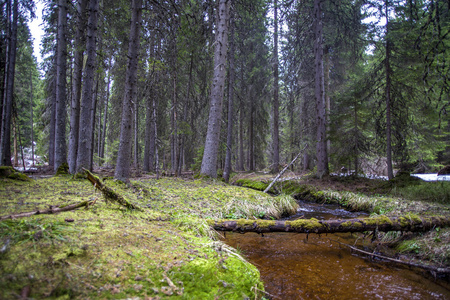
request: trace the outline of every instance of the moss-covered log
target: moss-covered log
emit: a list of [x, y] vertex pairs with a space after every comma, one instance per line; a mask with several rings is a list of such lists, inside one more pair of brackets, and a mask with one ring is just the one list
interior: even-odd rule
[[110, 202], [115, 202], [127, 208], [128, 209], [132, 209], [141, 210], [139, 207], [133, 204], [126, 199], [122, 196], [107, 186], [103, 184], [103, 183], [98, 176], [93, 175], [90, 171], [83, 168], [87, 175], [87, 179], [92, 183], [94, 187], [100, 190], [105, 198], [105, 201]]
[[417, 215], [410, 214], [398, 217], [381, 216], [370, 218], [351, 219], [341, 220], [326, 220], [320, 221], [314, 218], [310, 219], [300, 219], [293, 221], [255, 220], [248, 220], [244, 219], [236, 220], [209, 220], [209, 225], [218, 231], [231, 231], [243, 233], [248, 232], [264, 233], [273, 232], [313, 233], [319, 234], [324, 233], [360, 232], [377, 230], [382, 232], [395, 231], [399, 231], [422, 232], [430, 230], [436, 227], [443, 227], [450, 226], [450, 217], [442, 216], [433, 216], [421, 217]]

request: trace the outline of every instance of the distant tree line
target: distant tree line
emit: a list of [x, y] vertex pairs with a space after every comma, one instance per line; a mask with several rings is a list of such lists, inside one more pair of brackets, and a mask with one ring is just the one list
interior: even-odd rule
[[233, 171], [267, 170], [275, 173], [304, 149], [298, 169], [313, 170], [320, 178], [344, 166], [357, 172], [363, 172], [363, 165], [378, 158], [384, 158], [388, 177], [392, 179], [395, 169], [424, 171], [450, 163], [448, 108], [450, 103], [449, 67], [450, 55], [449, 1], [349, 0], [336, 1], [316, 0], [231, 0], [175, 1], [45, 0], [44, 15], [45, 34], [41, 47], [44, 60], [39, 67], [32, 53], [32, 40], [28, 25], [37, 10], [32, 0], [7, 0], [1, 2], [0, 77], [1, 130], [0, 157], [1, 165], [17, 164], [17, 149], [32, 146], [56, 170], [66, 164], [72, 174], [98, 166], [115, 167], [115, 178], [127, 180], [134, 170], [160, 174], [163, 170], [176, 176], [189, 169], [211, 177], [223, 176], [227, 181]]

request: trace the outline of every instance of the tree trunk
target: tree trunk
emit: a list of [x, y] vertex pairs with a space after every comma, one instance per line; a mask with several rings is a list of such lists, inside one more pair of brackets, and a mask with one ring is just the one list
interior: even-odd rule
[[329, 138], [328, 133], [330, 130], [330, 113], [331, 109], [330, 94], [330, 60], [329, 47], [325, 47], [325, 58], [324, 85], [325, 102], [326, 114], [326, 119], [325, 117], [326, 122], [327, 142], [326, 140], [327, 148], [327, 153], [328, 155], [331, 151], [331, 141]]
[[317, 133], [316, 137], [317, 175], [321, 177], [329, 174], [328, 165], [327, 147], [326, 138], [326, 113], [325, 106], [324, 83], [323, 52], [322, 17], [321, 0], [314, 0], [314, 16], [315, 20], [314, 24], [315, 38], [315, 44], [314, 48], [315, 52], [315, 89], [316, 107]]
[[82, 93], [80, 119], [80, 126], [76, 166], [76, 173], [83, 173], [83, 168], [90, 169], [91, 165], [92, 135], [93, 130], [92, 125], [92, 111], [94, 104], [94, 81], [96, 62], [96, 43], [97, 25], [99, 4], [98, 0], [90, 0], [89, 7], [89, 13], [86, 52], [87, 50], [87, 59], [84, 73]]
[[228, 24], [229, 16], [230, 0], [219, 0], [217, 26], [215, 40], [214, 69], [213, 84], [212, 82], [210, 108], [207, 133], [204, 152], [201, 169], [201, 174], [216, 178], [217, 176], [217, 162], [220, 139], [220, 133], [223, 97], [226, 71], [226, 60], [228, 44]]
[[273, 164], [271, 170], [273, 173], [277, 173], [279, 170], [279, 166], [280, 162], [279, 157], [279, 85], [278, 62], [278, 15], [277, 17], [278, 7], [277, 0], [274, 0], [274, 51], [273, 56], [274, 62], [273, 66], [274, 86], [273, 111]]
[[[171, 149], [170, 155], [171, 153], [171, 168], [173, 173], [176, 173], [177, 167], [177, 142], [178, 138], [177, 129], [177, 77], [176, 62], [174, 62], [175, 68], [174, 66], [173, 81], [173, 94], [171, 112], [171, 133], [170, 137]], [[176, 58], [173, 59], [176, 60]]]
[[[244, 120], [245, 106], [244, 99], [241, 98], [239, 102], [239, 149], [238, 170], [240, 171], [244, 171]], [[241, 86], [242, 88], [244, 84], [243, 73], [243, 69], [241, 65]]]
[[103, 134], [102, 129], [103, 123], [102, 121], [104, 116], [103, 113], [104, 102], [106, 102], [105, 95], [105, 85], [104, 78], [102, 78], [102, 80], [98, 82], [101, 83], [99, 90], [100, 96], [99, 96], [97, 101], [99, 102], [97, 103], [98, 109], [98, 116], [97, 123], [98, 125], [96, 141], [97, 142], [96, 146], [97, 152], [98, 162], [97, 162], [100, 167], [101, 163], [101, 159], [100, 157], [101, 151], [101, 141]]
[[32, 165], [30, 166], [34, 167], [35, 165], [35, 160], [34, 151], [35, 153], [34, 146], [34, 128], [33, 130], [34, 123], [33, 104], [34, 100], [33, 89], [33, 80], [31, 70], [30, 73], [30, 121], [31, 135], [30, 140], [31, 138], [31, 145], [32, 161]]
[[314, 218], [310, 219], [300, 219], [293, 221], [259, 220], [249, 220], [245, 219], [235, 220], [208, 220], [209, 225], [214, 229], [220, 231], [232, 231], [241, 233], [250, 232], [262, 233], [275, 232], [310, 233], [320, 234], [325, 233], [359, 232], [372, 231], [379, 231], [383, 232], [396, 231], [425, 232], [433, 229], [437, 227], [443, 227], [450, 226], [450, 217], [443, 216], [421, 217], [414, 215], [404, 215], [406, 216], [394, 217], [380, 216], [372, 218], [368, 218], [336, 220], [318, 220]]
[[57, 42], [56, 67], [57, 65], [56, 84], [56, 108], [55, 131], [55, 153], [54, 170], [56, 171], [62, 164], [67, 163], [66, 142], [66, 85], [67, 54], [66, 27], [67, 29], [67, 0], [59, 0], [58, 8], [58, 21]]
[[81, 86], [83, 62], [83, 56], [85, 45], [84, 31], [86, 24], [85, 20], [86, 12], [87, 0], [79, 0], [77, 3], [77, 19], [76, 23], [77, 27], [74, 48], [74, 66], [72, 86], [72, 92], [71, 111], [70, 124], [69, 145], [68, 154], [69, 172], [73, 175], [76, 171], [76, 165], [78, 146], [79, 133], [80, 115]]
[[52, 83], [53, 87], [53, 90], [49, 97], [50, 97], [50, 111], [51, 109], [50, 115], [49, 134], [48, 155], [48, 162], [49, 166], [54, 166], [55, 156], [55, 134], [56, 112], [56, 97], [55, 93], [56, 87], [56, 83], [54, 82]]
[[[7, 42], [9, 36], [7, 33], [4, 38], [0, 39], [0, 151], [2, 147], [1, 144], [2, 126], [4, 101], [6, 84], [7, 62], [8, 57], [7, 52], [8, 43]], [[10, 13], [10, 6], [11, 0], [3, 1], [0, 5], [1, 14], [6, 16], [6, 20], [4, 21], [5, 33], [10, 32], [9, 28], [10, 22], [8, 22]], [[0, 153], [0, 162], [1, 160], [1, 151]]]
[[115, 173], [115, 178], [123, 181], [127, 181], [130, 175], [131, 153], [132, 119], [132, 109], [133, 101], [136, 95], [136, 89], [137, 73], [140, 38], [140, 33], [142, 14], [142, 0], [132, 0], [132, 16], [130, 30], [130, 36], [128, 52], [128, 62], [125, 83], [125, 90], [122, 109], [122, 115], [119, 148]]
[[11, 166], [11, 147], [10, 143], [11, 133], [11, 124], [12, 110], [14, 87], [17, 46], [18, 9], [18, 0], [14, 0], [13, 7], [12, 22], [10, 26], [10, 38], [8, 44], [6, 70], [6, 76], [2, 111], [0, 145], [0, 165], [7, 166]]
[[231, 0], [230, 23], [230, 43], [229, 60], [228, 97], [228, 113], [227, 136], [227, 145], [225, 163], [223, 174], [224, 181], [228, 183], [230, 174], [232, 169], [232, 144], [233, 138], [234, 106], [234, 89], [235, 65], [234, 67], [235, 59], [235, 54], [234, 31], [235, 24], [234, 21], [234, 0]]
[[134, 140], [134, 157], [133, 161], [135, 170], [136, 169], [137, 171], [139, 167], [139, 118], [139, 111], [138, 113], [139, 107], [139, 101], [136, 96], [133, 107], [134, 113]]
[[391, 76], [390, 57], [391, 53], [389, 37], [389, 19], [388, 12], [389, 14], [388, 5], [388, 0], [385, 1], [386, 17], [386, 54], [385, 65], [386, 71], [385, 69], [386, 75], [386, 150], [387, 164], [388, 178], [393, 179], [392, 153], [391, 138]]
[[12, 126], [13, 128], [13, 157], [14, 162], [13, 165], [14, 167], [18, 167], [18, 153], [17, 132], [17, 119], [15, 118], [15, 114], [13, 114]]
[[[192, 84], [193, 75], [194, 59], [194, 54], [195, 53], [191, 52], [190, 57], [189, 71], [188, 82], [185, 101], [183, 108], [183, 113], [182, 122], [186, 127], [188, 116], [188, 108], [190, 105], [190, 99]], [[178, 165], [177, 174], [181, 175], [182, 169], [185, 164], [185, 145], [187, 137], [186, 129], [183, 128], [179, 137], [179, 145], [178, 150], [179, 148], [178, 159]]]
[[[104, 110], [103, 124], [101, 140], [100, 143], [101, 143], [99, 155], [100, 158], [104, 158], [104, 153], [106, 138], [106, 132], [108, 113], [108, 107], [110, 95], [111, 74], [111, 70], [109, 69], [108, 71], [108, 75], [106, 96]], [[112, 58], [110, 58], [109, 64], [109, 68], [110, 68], [111, 68]], [[101, 162], [99, 162], [100, 166]]]
[[98, 73], [97, 72], [97, 77], [95, 81], [95, 88], [93, 92], [93, 96], [92, 105], [90, 113], [91, 128], [90, 131], [91, 137], [89, 159], [89, 169], [92, 170], [93, 168], [93, 161], [95, 145], [95, 138], [94, 140], [95, 132], [96, 113], [97, 109], [98, 95], [100, 74]]
[[255, 167], [254, 156], [254, 99], [252, 99], [252, 88], [250, 85], [249, 92], [249, 102], [250, 108], [249, 116], [249, 120], [248, 147], [248, 170], [250, 171], [254, 171]]
[[[354, 172], [356, 176], [359, 172], [359, 137], [356, 133], [354, 147]], [[357, 102], [355, 99], [354, 110], [354, 120], [355, 132], [359, 131], [358, 130], [358, 107]]]
[[153, 128], [152, 127], [152, 117], [153, 107], [152, 102], [153, 104], [153, 99], [152, 90], [150, 90], [150, 94], [148, 95], [146, 109], [145, 135], [145, 145], [144, 150], [143, 167], [143, 171], [146, 172], [150, 172], [151, 168], [151, 164], [153, 163], [150, 151], [150, 147]]

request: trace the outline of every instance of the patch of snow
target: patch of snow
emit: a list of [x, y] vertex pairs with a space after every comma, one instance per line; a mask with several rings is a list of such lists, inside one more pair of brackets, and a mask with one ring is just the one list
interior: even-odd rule
[[439, 175], [438, 177], [437, 173], [433, 174], [411, 174], [411, 175], [419, 178], [425, 181], [450, 181], [450, 175]]

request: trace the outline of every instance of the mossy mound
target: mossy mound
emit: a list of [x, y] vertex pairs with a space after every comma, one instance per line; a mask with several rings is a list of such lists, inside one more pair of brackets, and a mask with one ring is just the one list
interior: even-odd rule
[[68, 175], [69, 173], [69, 167], [67, 163], [64, 163], [62, 164], [58, 167], [55, 175], [57, 176], [64, 175]]
[[24, 174], [14, 169], [13, 167], [9, 166], [0, 166], [0, 178], [6, 178], [14, 180], [25, 181], [29, 181], [32, 179], [30, 178]]

